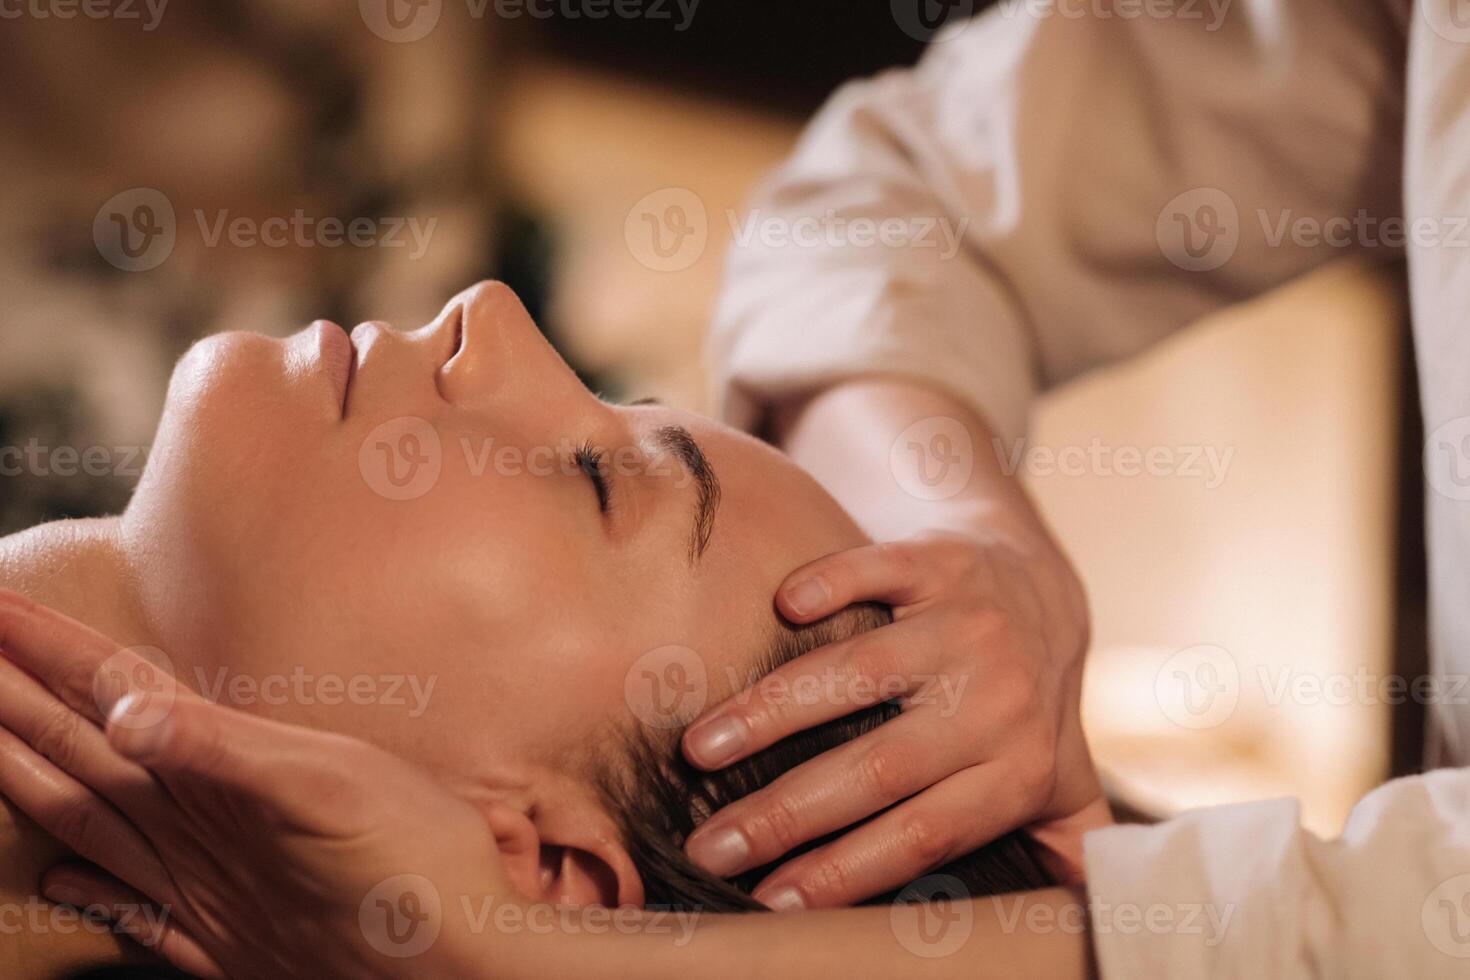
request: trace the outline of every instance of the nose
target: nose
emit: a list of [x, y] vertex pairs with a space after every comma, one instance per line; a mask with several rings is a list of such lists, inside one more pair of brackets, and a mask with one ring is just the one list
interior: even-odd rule
[[[485, 408], [535, 404], [549, 412], [591, 396], [567, 364], [541, 333], [514, 292], [502, 282], [486, 281], [469, 288], [454, 298], [437, 322], [449, 333], [457, 322], [461, 341], [441, 370], [438, 383], [446, 400], [465, 408]], [[457, 305], [459, 313], [457, 321], [452, 312]]]

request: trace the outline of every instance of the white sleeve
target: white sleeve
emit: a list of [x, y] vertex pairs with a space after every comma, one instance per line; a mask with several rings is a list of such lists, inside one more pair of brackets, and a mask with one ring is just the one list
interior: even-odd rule
[[1386, 0], [1268, 0], [1164, 4], [1175, 16], [1138, 16], [1159, 5], [1005, 0], [935, 43], [917, 67], [844, 86], [810, 125], [792, 157], [766, 181], [736, 225], [709, 343], [720, 412], [735, 425], [753, 427], [769, 402], [858, 374], [912, 375], [963, 397], [1007, 438], [1021, 434], [1035, 393], [1095, 366], [1136, 352], [1219, 306], [1254, 295], [1346, 252], [1376, 246], [1343, 221], [1361, 210], [1374, 221], [1399, 215], [1405, 4]]
[[1091, 924], [1102, 980], [1166, 978], [1429, 978], [1470, 976], [1470, 769], [1455, 769], [1392, 781], [1366, 796], [1355, 807], [1340, 838], [1325, 841], [1300, 828], [1296, 801], [1283, 799], [1193, 811], [1156, 826], [1119, 826], [1090, 833], [1085, 842]]

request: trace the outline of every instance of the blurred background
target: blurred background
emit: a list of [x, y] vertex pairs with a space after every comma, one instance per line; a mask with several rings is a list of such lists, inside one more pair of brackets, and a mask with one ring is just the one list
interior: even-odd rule
[[[464, 285], [488, 276], [509, 281], [588, 384], [613, 396], [656, 396], [684, 408], [706, 407], [701, 340], [719, 282], [729, 223], [757, 179], [791, 149], [803, 121], [843, 79], [914, 62], [931, 36], [912, 8], [959, 17], [975, 4], [629, 0], [401, 0], [99, 4], [97, 17], [67, 3], [36, 0], [0, 33], [0, 446], [25, 450], [26, 464], [0, 472], [0, 534], [59, 517], [117, 512], [140, 472], [172, 363], [199, 336], [229, 328], [285, 335], [317, 317], [418, 326]], [[1198, 803], [1299, 794], [1314, 828], [1334, 831], [1352, 799], [1388, 774], [1417, 764], [1418, 713], [1369, 699], [1281, 698], [1282, 681], [1423, 671], [1415, 465], [1401, 447], [1417, 445], [1404, 384], [1401, 284], [1391, 272], [1344, 265], [1202, 324], [1148, 357], [1068, 386], [1042, 405], [1029, 449], [1099, 446], [1197, 452], [1200, 475], [1075, 474], [1028, 463], [1022, 469], [1088, 580], [1096, 621], [1085, 713], [1098, 756], [1118, 796], [1155, 815]], [[698, 247], [669, 261], [638, 236], [644, 215], [691, 197], [700, 204]], [[1189, 692], [1212, 694], [1203, 713]]]

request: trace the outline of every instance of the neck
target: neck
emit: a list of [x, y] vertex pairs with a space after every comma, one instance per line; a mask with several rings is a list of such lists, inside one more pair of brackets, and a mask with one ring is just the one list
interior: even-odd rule
[[50, 522], [0, 539], [0, 587], [11, 589], [68, 615], [125, 646], [145, 644], [161, 647], [160, 638], [143, 615], [132, 565], [122, 544], [118, 517]]

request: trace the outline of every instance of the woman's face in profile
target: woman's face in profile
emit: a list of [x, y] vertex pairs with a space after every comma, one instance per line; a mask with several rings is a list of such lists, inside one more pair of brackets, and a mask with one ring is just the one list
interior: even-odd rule
[[[348, 338], [324, 323], [285, 339], [227, 333], [200, 342], [177, 366], [150, 465], [122, 523], [150, 617], [185, 650], [183, 680], [249, 710], [372, 739], [448, 771], [477, 774], [498, 759], [562, 759], [629, 714], [626, 684], [638, 681], [640, 657], [671, 645], [690, 649], [707, 672], [708, 687], [677, 709], [686, 714], [748, 682], [751, 663], [766, 643], [775, 587], [797, 564], [861, 541], [860, 532], [824, 492], [771, 448], [709, 421], [657, 406], [614, 407], [591, 394], [546, 342], [508, 288], [488, 282], [457, 296], [433, 323], [408, 333], [364, 323]], [[330, 699], [302, 677], [335, 678]]]

